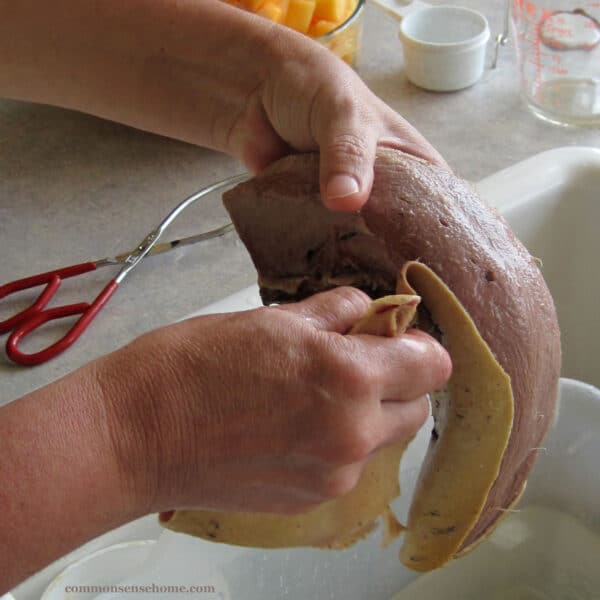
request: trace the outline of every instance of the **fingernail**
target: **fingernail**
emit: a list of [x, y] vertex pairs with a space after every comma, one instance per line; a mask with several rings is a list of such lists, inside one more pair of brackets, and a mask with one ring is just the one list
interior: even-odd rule
[[348, 197], [359, 192], [360, 190], [359, 184], [354, 177], [346, 174], [338, 174], [331, 177], [327, 185], [326, 192], [327, 200], [334, 200]]

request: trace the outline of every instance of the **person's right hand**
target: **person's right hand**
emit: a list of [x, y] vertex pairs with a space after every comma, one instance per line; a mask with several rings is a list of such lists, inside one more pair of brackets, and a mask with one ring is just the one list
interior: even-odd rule
[[356, 484], [366, 462], [383, 446], [413, 437], [428, 415], [428, 404], [423, 395], [445, 384], [452, 368], [447, 353], [432, 338], [414, 329], [397, 338], [344, 334], [364, 314], [369, 303], [368, 296], [352, 288], [341, 288], [314, 296], [300, 303], [243, 312], [201, 317], [147, 334], [125, 349], [110, 356], [112, 377], [144, 382], [134, 386], [128, 398], [109, 393], [108, 414], [112, 416], [114, 446], [123, 474], [147, 512], [186, 508], [288, 513], [305, 511], [326, 500], [348, 493]]

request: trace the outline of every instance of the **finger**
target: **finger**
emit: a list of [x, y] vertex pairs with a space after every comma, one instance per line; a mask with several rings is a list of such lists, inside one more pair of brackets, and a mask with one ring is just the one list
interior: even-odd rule
[[[405, 133], [402, 138], [398, 137], [381, 137], [377, 145], [384, 147], [400, 150], [408, 154], [422, 158], [432, 163], [450, 170], [450, 168], [439, 152], [422, 136], [415, 130], [413, 130], [409, 133]], [[412, 129], [407, 123], [407, 128]]]
[[381, 403], [381, 443], [379, 447], [412, 439], [426, 421], [430, 413], [430, 408], [428, 399], [424, 396], [415, 400], [407, 402], [385, 401]]
[[241, 159], [251, 173], [259, 173], [276, 160], [290, 153], [290, 147], [277, 133], [267, 115], [259, 97], [255, 95], [249, 99], [244, 115], [232, 133], [230, 144], [234, 153]]
[[363, 366], [368, 365], [368, 374], [377, 385], [378, 398], [410, 401], [442, 387], [450, 377], [452, 367], [449, 355], [441, 345], [425, 333], [414, 330], [410, 330], [397, 338], [385, 338], [367, 335], [357, 335], [347, 336], [347, 341], [359, 345], [355, 350], [364, 357], [361, 361]]
[[318, 329], [344, 334], [365, 314], [371, 301], [368, 295], [358, 289], [349, 287], [340, 287], [314, 295], [297, 303], [278, 306], [278, 309], [292, 312], [308, 320]]
[[332, 210], [353, 211], [360, 209], [368, 199], [373, 181], [373, 172], [379, 128], [370, 123], [350, 95], [345, 100], [324, 113], [318, 130], [320, 134], [317, 138], [320, 150], [320, 184], [321, 194], [324, 204]]

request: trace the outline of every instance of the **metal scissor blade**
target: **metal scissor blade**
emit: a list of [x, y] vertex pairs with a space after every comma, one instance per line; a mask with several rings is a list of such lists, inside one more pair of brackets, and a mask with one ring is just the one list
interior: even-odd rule
[[233, 185], [249, 178], [248, 174], [244, 173], [227, 179], [204, 188], [179, 203], [154, 230], [149, 233], [131, 252], [121, 254], [112, 259], [104, 259], [96, 263], [96, 267], [121, 263], [125, 264], [115, 279], [119, 285], [125, 278], [146, 256], [169, 251], [178, 246], [192, 244], [223, 235], [233, 228], [232, 224], [228, 223], [216, 229], [162, 244], [157, 243], [164, 232], [183, 210], [192, 204], [208, 194], [222, 188], [227, 185]]
[[[167, 242], [157, 244], [151, 248], [145, 256], [150, 256], [167, 252], [177, 247], [191, 245], [214, 238], [223, 236], [234, 228], [233, 224], [230, 222], [225, 225], [213, 230], [174, 240]], [[132, 255], [135, 251], [131, 251], [117, 255], [114, 259], [115, 263], [120, 263], [125, 262], [128, 257]]]
[[234, 228], [233, 224], [230, 222], [220, 227], [206, 232], [205, 232], [159, 244], [153, 247], [147, 255], [152, 255], [167, 252], [179, 246], [191, 245], [214, 238], [220, 237], [233, 230]]

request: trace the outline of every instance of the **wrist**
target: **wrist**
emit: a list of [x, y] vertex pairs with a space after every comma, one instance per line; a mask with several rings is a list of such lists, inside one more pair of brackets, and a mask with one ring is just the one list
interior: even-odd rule
[[186, 469], [195, 456], [194, 440], [185, 432], [186, 425], [190, 420], [188, 406], [184, 400], [192, 395], [192, 390], [185, 390], [186, 381], [192, 378], [184, 373], [189, 362], [181, 351], [177, 327], [166, 327], [143, 335], [125, 347], [101, 359], [96, 378], [102, 389], [102, 402], [106, 417], [107, 429], [120, 483], [132, 512], [146, 514], [171, 508], [181, 485], [181, 471]]
[[156, 486], [150, 470], [154, 459], [153, 445], [156, 438], [155, 425], [155, 397], [157, 390], [152, 388], [152, 384], [149, 378], [152, 374], [152, 366], [147, 364], [148, 358], [139, 347], [143, 337], [100, 359], [94, 363], [95, 379], [100, 389], [101, 404], [105, 420], [105, 433], [109, 451], [114, 460], [115, 472], [122, 493], [130, 510], [141, 515], [152, 511]]
[[52, 395], [47, 409], [56, 416], [57, 425], [50, 429], [47, 444], [52, 445], [51, 434], [62, 436], [62, 444], [69, 455], [69, 464], [63, 465], [65, 476], [68, 480], [63, 488], [74, 496], [80, 495], [78, 506], [87, 506], [88, 514], [80, 510], [83, 519], [89, 518], [89, 511], [97, 512], [99, 530], [107, 530], [144, 515], [143, 508], [136, 494], [132, 480], [123, 477], [120, 463], [114, 449], [115, 426], [110, 407], [111, 401], [107, 397], [104, 381], [111, 378], [110, 365], [102, 358], [89, 364], [51, 385]]

